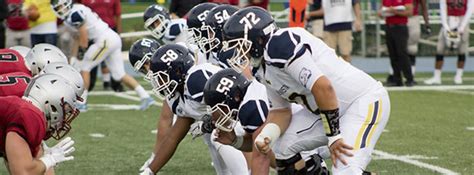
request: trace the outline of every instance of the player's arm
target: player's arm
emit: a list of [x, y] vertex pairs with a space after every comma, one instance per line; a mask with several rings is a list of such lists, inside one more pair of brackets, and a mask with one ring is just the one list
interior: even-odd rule
[[[324, 11], [321, 5], [321, 8], [320, 8], [317, 10], [309, 12], [307, 16], [306, 14], [305, 16], [310, 17], [320, 17], [324, 15]], [[318, 3], [321, 4], [321, 0], [314, 0], [313, 4], [314, 3]]]
[[465, 28], [466, 28], [467, 25], [469, 25], [469, 21], [471, 18], [472, 14], [474, 10], [474, 0], [468, 0], [467, 9], [465, 14], [463, 18], [463, 21], [461, 22], [459, 28], [458, 26], [458, 31], [461, 33], [463, 33]]
[[429, 26], [430, 25], [429, 21], [428, 10], [426, 1], [428, 0], [420, 0], [420, 4], [422, 12], [422, 15], [426, 26]]
[[122, 30], [121, 13], [121, 5], [119, 0], [116, 0], [114, 6], [115, 6], [114, 11], [114, 15], [115, 13], [114, 19], [116, 23], [116, 32], [120, 34], [121, 32], [122, 34]]
[[27, 142], [18, 134], [14, 132], [8, 132], [6, 137], [5, 144], [5, 148], [6, 156], [8, 160], [8, 168], [11, 174], [19, 175], [36, 174], [44, 174], [46, 170], [45, 164], [41, 161], [32, 157], [30, 152], [31, 152]]
[[164, 138], [163, 142], [158, 146], [158, 149], [154, 158], [149, 167], [152, 172], [157, 173], [170, 159], [176, 150], [176, 149], [178, 145], [186, 135], [190, 127], [190, 126], [194, 121], [194, 119], [185, 117], [178, 117], [175, 124], [172, 126], [168, 133]]
[[440, 14], [442, 26], [444, 29], [445, 30], [449, 31], [452, 29], [450, 29], [448, 24], [447, 21], [447, 4], [446, 0], [441, 0], [439, 1], [440, 7]]
[[78, 30], [79, 30], [79, 45], [80, 49], [87, 49], [88, 47], [88, 36], [87, 29], [85, 25], [81, 25], [83, 26], [80, 26]]
[[355, 31], [361, 31], [363, 26], [362, 25], [361, 9], [359, 0], [352, 0], [353, 2], [353, 9], [355, 16], [354, 25]]
[[163, 103], [162, 109], [160, 115], [160, 117], [157, 124], [157, 128], [158, 132], [156, 138], [155, 146], [154, 149], [154, 153], [156, 154], [158, 150], [159, 146], [163, 141], [166, 135], [168, 135], [168, 132], [172, 126], [173, 118], [173, 113], [170, 108], [167, 101], [165, 100]]

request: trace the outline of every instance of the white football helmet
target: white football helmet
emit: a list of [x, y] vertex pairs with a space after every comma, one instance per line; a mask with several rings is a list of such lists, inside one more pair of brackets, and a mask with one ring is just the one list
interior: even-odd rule
[[72, 8], [72, 0], [51, 0], [51, 6], [56, 16], [62, 19], [64, 19], [69, 15], [70, 11]]
[[53, 74], [44, 74], [32, 79], [27, 88], [23, 97], [25, 99], [33, 103], [37, 107], [42, 110], [48, 125], [48, 135], [58, 140], [65, 136], [71, 130], [71, 123], [79, 114], [79, 110], [74, 107], [76, 100], [75, 92], [63, 77]]
[[459, 33], [460, 32], [455, 31], [451, 31], [445, 30], [444, 33], [446, 45], [449, 49], [454, 50], [452, 49], [457, 49], [459, 46], [461, 41], [461, 37]]
[[11, 49], [17, 51], [24, 59], [31, 49], [25, 46], [21, 46], [19, 45], [17, 46], [13, 46], [8, 49]]
[[60, 76], [67, 80], [73, 89], [75, 89], [75, 93], [78, 101], [83, 101], [81, 97], [84, 91], [84, 82], [82, 77], [80, 73], [73, 67], [72, 66], [65, 63], [61, 63], [57, 62], [59, 63], [53, 63], [46, 65], [40, 74], [55, 74]]
[[34, 46], [24, 59], [27, 60], [28, 66], [30, 69], [33, 76], [39, 74], [39, 73], [47, 64], [59, 62], [68, 64], [68, 60], [64, 53], [58, 48], [55, 46], [50, 44], [42, 43], [43, 44], [38, 44]]

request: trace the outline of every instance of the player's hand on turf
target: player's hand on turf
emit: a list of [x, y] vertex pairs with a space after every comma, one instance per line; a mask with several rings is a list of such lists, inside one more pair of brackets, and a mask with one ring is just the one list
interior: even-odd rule
[[40, 159], [45, 165], [48, 168], [55, 166], [60, 163], [66, 161], [72, 160], [75, 158], [70, 154], [76, 150], [73, 146], [74, 142], [70, 137], [67, 137], [54, 146], [50, 148], [45, 153]]
[[328, 148], [330, 149], [331, 157], [333, 165], [337, 168], [337, 163], [336, 165], [337, 160], [341, 161], [344, 165], [347, 165], [347, 161], [342, 157], [345, 156], [351, 157], [354, 155], [349, 151], [353, 149], [353, 147], [345, 143], [342, 138], [337, 140]]
[[217, 128], [215, 133], [216, 139], [214, 140], [225, 145], [229, 145], [233, 143], [234, 139], [236, 139], [236, 136], [234, 131], [228, 132], [222, 131], [218, 129]]
[[147, 167], [142, 171], [141, 171], [139, 175], [154, 175], [153, 171], [149, 168]]
[[152, 152], [151, 155], [142, 166], [139, 170], [140, 171], [145, 171], [145, 169], [147, 169], [153, 160], [155, 156], [154, 152], [153, 154]]
[[192, 137], [193, 140], [198, 137], [202, 136], [204, 133], [203, 134], [202, 129], [203, 121], [196, 121], [198, 122], [194, 122], [190, 127], [190, 130]]
[[258, 151], [264, 154], [268, 153], [271, 149], [270, 145], [271, 141], [270, 138], [266, 137], [262, 140], [257, 138], [255, 142], [255, 145]]

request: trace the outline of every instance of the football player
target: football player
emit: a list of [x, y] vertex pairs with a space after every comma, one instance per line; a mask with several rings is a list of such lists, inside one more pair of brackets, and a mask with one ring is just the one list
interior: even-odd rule
[[41, 142], [51, 137], [57, 140], [61, 139], [71, 130], [71, 122], [78, 116], [79, 112], [74, 106], [76, 100], [74, 91], [63, 78], [57, 75], [50, 74], [46, 74], [37, 77], [32, 80], [22, 98], [16, 96], [0, 97], [0, 128], [0, 154], [5, 160], [8, 171], [12, 174], [43, 174], [50, 169], [62, 162], [72, 160], [71, 153], [75, 150], [73, 146], [74, 142], [71, 138], [65, 138], [55, 146], [50, 148], [44, 146], [42, 151]]
[[[192, 39], [192, 35], [188, 34], [187, 20], [183, 19], [172, 19], [166, 9], [161, 6], [155, 4], [150, 6], [145, 10], [144, 17], [145, 28], [151, 33], [153, 37], [159, 41], [166, 44], [174, 43], [175, 44], [179, 43], [183, 43], [190, 49], [194, 52], [195, 56], [199, 60], [207, 60], [201, 58], [206, 58], [206, 55], [199, 50], [198, 46], [194, 43]], [[198, 20], [197, 15], [200, 15], [200, 19], [204, 19], [208, 12], [202, 13], [190, 13], [195, 9], [202, 9], [201, 6], [207, 7], [209, 3], [203, 3], [198, 5], [191, 9], [189, 13], [188, 20], [191, 19]], [[205, 62], [197, 62], [198, 65]]]
[[294, 102], [302, 105], [316, 117], [321, 116], [325, 133], [328, 138], [328, 145], [333, 163], [332, 172], [336, 174], [362, 174], [370, 160], [372, 151], [388, 120], [390, 111], [390, 101], [387, 92], [381, 84], [367, 74], [349, 64], [342, 59], [337, 57], [336, 53], [320, 40], [302, 28], [290, 28], [278, 29], [271, 15], [263, 9], [258, 7], [249, 7], [240, 10], [229, 18], [222, 31], [226, 40], [224, 49], [236, 48], [237, 53], [229, 61], [232, 67], [240, 71], [252, 62], [261, 62], [259, 69], [256, 76], [267, 87], [268, 97], [272, 104], [270, 115], [274, 115], [284, 122], [267, 123], [255, 141], [256, 148], [264, 153], [270, 151], [271, 146], [285, 128], [285, 123], [291, 115], [291, 107], [290, 103]]
[[[79, 33], [79, 55], [83, 55], [83, 58], [81, 68], [81, 73], [84, 80], [84, 92], [82, 96], [85, 102], [79, 105], [80, 110], [86, 111], [87, 107], [86, 103], [88, 94], [88, 89], [90, 85], [90, 70], [104, 60], [109, 68], [113, 78], [118, 81], [122, 81], [130, 88], [136, 91], [141, 100], [140, 110], [145, 110], [154, 103], [153, 99], [136, 80], [125, 72], [122, 58], [121, 57], [121, 40], [118, 34], [108, 27], [108, 25], [104, 22], [89, 8], [80, 4], [72, 4], [72, 0], [53, 0], [51, 3], [56, 15], [64, 21], [66, 25], [77, 29]], [[93, 41], [91, 45], [89, 45], [89, 41]]]
[[149, 166], [142, 171], [142, 174], [153, 174], [157, 172], [166, 164], [173, 154], [179, 143], [184, 137], [195, 121], [206, 121], [197, 123], [198, 127], [192, 127], [201, 131], [190, 131], [199, 133], [204, 132], [204, 139], [210, 150], [212, 160], [217, 174], [248, 174], [246, 162], [241, 152], [230, 146], [226, 146], [212, 142], [209, 134], [212, 130], [208, 115], [207, 107], [204, 103], [203, 98], [203, 88], [208, 78], [214, 73], [222, 69], [220, 67], [207, 63], [196, 65], [192, 52], [183, 45], [175, 44], [168, 44], [158, 49], [152, 57], [150, 68], [153, 73], [150, 78], [153, 88], [153, 92], [158, 96], [165, 98], [166, 102], [163, 106], [161, 115], [166, 115], [170, 116], [174, 114], [178, 115], [177, 120], [164, 137], [162, 141], [156, 141], [160, 143], [155, 151], [155, 157]]
[[42, 71], [41, 70], [40, 74], [55, 74], [60, 76], [67, 80], [67, 81], [71, 87], [75, 90], [76, 97], [78, 101], [82, 101], [81, 97], [84, 91], [84, 87], [83, 82], [84, 82], [81, 75], [75, 68], [70, 65], [66, 63], [63, 63], [59, 62], [57, 63], [53, 63], [46, 65]]
[[129, 59], [130, 63], [134, 69], [135, 72], [140, 73], [143, 75], [145, 80], [149, 82], [148, 76], [149, 77], [150, 77], [149, 72], [150, 74], [150, 65], [151, 57], [160, 46], [160, 45], [156, 40], [147, 38], [143, 38], [134, 42], [131, 46], [129, 50]]
[[442, 28], [440, 31], [438, 39], [435, 67], [434, 73], [432, 78], [425, 80], [424, 83], [429, 85], [438, 84], [438, 85], [442, 83], [441, 80], [442, 67], [444, 62], [444, 54], [449, 50], [454, 50], [457, 55], [458, 53], [457, 68], [456, 73], [454, 79], [454, 84], [462, 84], [462, 79], [466, 56], [466, 52], [469, 44], [469, 21], [471, 17], [474, 10], [474, 0], [461, 0], [457, 1], [451, 0], [440, 0], [440, 12], [441, 16]]
[[219, 53], [222, 47], [222, 28], [224, 24], [231, 15], [235, 13], [238, 9], [237, 7], [225, 4], [222, 4], [210, 10], [206, 18], [205, 17], [204, 25], [202, 25], [200, 30], [196, 30], [196, 33], [200, 33], [200, 37], [198, 42], [197, 42], [200, 49], [203, 53], [207, 54], [209, 62], [216, 63], [223, 67], [227, 66], [218, 60], [220, 60]]
[[18, 46], [13, 46], [8, 49], [11, 49], [16, 51], [24, 58], [25, 58], [27, 54], [28, 54], [31, 49], [31, 48], [24, 46], [20, 46], [20, 45]]
[[[279, 119], [271, 118], [267, 118], [270, 107], [268, 100], [265, 86], [255, 79], [249, 80], [243, 75], [230, 68], [218, 72], [212, 75], [204, 87], [204, 99], [207, 105], [211, 106], [212, 116], [212, 120], [216, 128], [216, 140], [224, 144], [231, 145], [238, 149], [246, 151], [252, 151], [253, 145], [253, 136], [256, 130], [263, 127], [265, 122], [270, 123]], [[312, 155], [306, 160], [302, 159], [300, 152], [312, 150], [320, 146], [327, 144], [327, 138], [324, 134], [320, 117], [311, 116], [310, 112], [298, 105], [294, 105], [291, 122], [286, 130], [282, 130], [282, 136], [278, 138], [273, 146], [276, 160], [278, 174], [327, 174], [327, 169], [321, 166], [322, 160], [318, 155]], [[236, 136], [234, 130], [237, 123], [241, 124], [247, 133], [242, 136]], [[298, 163], [303, 165], [297, 168]]]

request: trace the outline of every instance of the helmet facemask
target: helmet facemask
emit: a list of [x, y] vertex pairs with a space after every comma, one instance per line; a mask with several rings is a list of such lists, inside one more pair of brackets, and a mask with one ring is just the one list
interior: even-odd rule
[[153, 53], [147, 53], [139, 60], [134, 64], [134, 70], [137, 72], [144, 74], [144, 80], [148, 82], [150, 82], [150, 78], [151, 74], [149, 74], [150, 72], [143, 66], [146, 64], [150, 62], [152, 57]]
[[171, 80], [169, 74], [163, 71], [159, 71], [151, 74], [150, 78], [153, 89], [152, 90], [158, 98], [163, 99], [175, 93], [178, 86], [179, 85], [177, 81], [173, 80]]
[[216, 128], [217, 128], [222, 131], [229, 132], [231, 132], [235, 127], [239, 121], [238, 116], [238, 110], [236, 109], [230, 109], [230, 108], [227, 104], [221, 103], [217, 103], [219, 104], [214, 105], [210, 110], [213, 119], [217, 118], [217, 119], [214, 123]]
[[164, 16], [160, 14], [158, 14], [153, 17], [146, 20], [145, 23], [144, 28], [148, 30], [155, 38], [160, 39], [164, 36], [169, 23], [170, 23], [170, 20], [169, 20]]
[[56, 16], [62, 19], [65, 19], [69, 14], [72, 7], [72, 1], [70, 0], [53, 0], [51, 4], [51, 5]]
[[199, 28], [191, 27], [187, 29], [188, 33], [191, 33], [191, 36], [187, 38], [187, 43], [195, 44], [199, 46], [202, 38], [202, 33], [200, 29]]
[[249, 53], [251, 49], [252, 43], [251, 41], [243, 38], [236, 38], [238, 39], [233, 39], [228, 41], [224, 41], [223, 44], [223, 51], [227, 51], [233, 49], [234, 49], [234, 55], [230, 58], [227, 60], [229, 65], [235, 70], [239, 73], [243, 72], [248, 66], [250, 63]]
[[203, 36], [198, 44], [198, 45], [200, 48], [204, 53], [208, 53], [214, 50], [218, 49], [219, 45], [221, 44], [220, 40], [216, 37], [216, 33], [212, 27], [208, 25], [204, 25], [201, 27], [201, 31], [204, 33]]
[[47, 111], [49, 111], [46, 118], [48, 119], [49, 129], [50, 136], [57, 140], [59, 140], [65, 136], [71, 129], [71, 124], [74, 119], [79, 115], [80, 111], [76, 108], [72, 107], [74, 106], [69, 104], [65, 102], [64, 103], [64, 98], [61, 99], [60, 109], [57, 109], [55, 106], [46, 104], [46, 109], [50, 109]]

